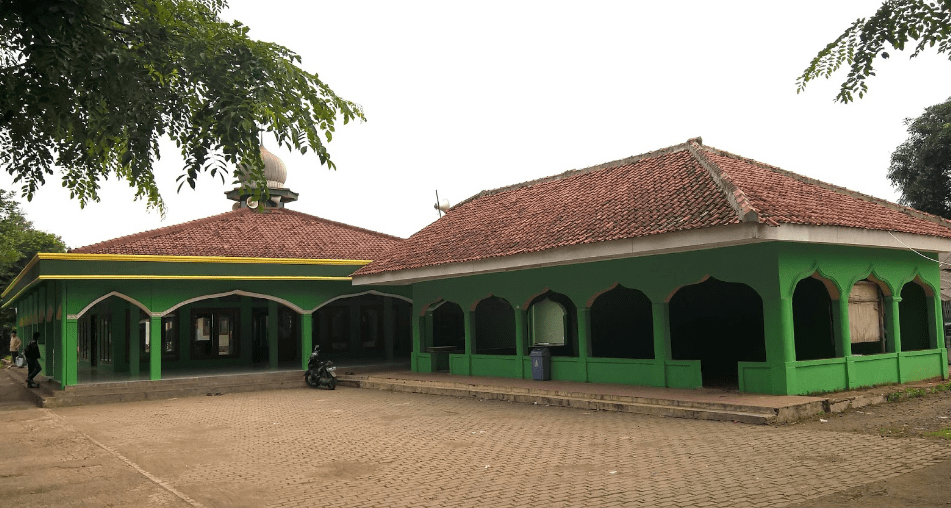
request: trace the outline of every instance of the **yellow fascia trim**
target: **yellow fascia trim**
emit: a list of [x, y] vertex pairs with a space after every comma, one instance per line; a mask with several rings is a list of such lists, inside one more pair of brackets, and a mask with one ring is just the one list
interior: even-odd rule
[[[13, 297], [7, 300], [0, 308], [7, 308], [11, 303], [19, 298], [21, 294], [30, 289], [35, 285], [36, 285], [39, 280], [38, 279], [33, 281], [22, 289]], [[9, 289], [13, 287], [12, 283], [7, 290], [1, 296], [5, 296]]]
[[353, 280], [348, 276], [242, 276], [220, 275], [150, 275], [136, 274], [134, 275], [40, 275], [37, 280], [298, 280], [321, 281], [348, 281]]
[[[38, 262], [39, 258], [39, 254], [37, 254], [21, 271], [12, 281], [2, 293], [0, 293], [0, 298], [5, 298], [11, 289], [16, 286], [27, 272]], [[4, 304], [3, 308], [7, 307]], [[18, 292], [17, 296], [20, 294]]]
[[[12, 288], [16, 286], [27, 272], [40, 260], [110, 261], [119, 262], [172, 262], [195, 263], [250, 264], [274, 264], [283, 265], [290, 264], [336, 266], [363, 266], [369, 264], [373, 260], [321, 259], [291, 258], [261, 258], [239, 257], [209, 256], [168, 256], [146, 255], [93, 254], [75, 253], [38, 253], [0, 294], [0, 298], [5, 298]], [[335, 278], [310, 278], [305, 280], [350, 280], [349, 276], [345, 279]], [[102, 278], [123, 278], [121, 277], [110, 277], [85, 276], [72, 278], [78, 279], [83, 278], [89, 279]], [[255, 280], [246, 278], [226, 277], [231, 280]], [[277, 280], [292, 280], [279, 277], [262, 277]], [[143, 278], [159, 279], [168, 277], [152, 276]], [[61, 279], [69, 279], [69, 276], [60, 276]], [[214, 277], [193, 277], [208, 279]], [[182, 276], [177, 278], [191, 278]]]
[[61, 260], [94, 261], [138, 262], [213, 263], [240, 264], [287, 264], [349, 266], [361, 266], [369, 264], [373, 260], [327, 259], [289, 258], [265, 258], [210, 256], [182, 256], [148, 255], [98, 254], [71, 253], [41, 253], [36, 256], [40, 259]]

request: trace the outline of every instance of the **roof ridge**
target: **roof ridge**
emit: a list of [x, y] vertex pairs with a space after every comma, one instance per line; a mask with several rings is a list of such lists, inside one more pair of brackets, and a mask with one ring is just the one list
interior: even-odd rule
[[187, 226], [195, 226], [219, 219], [225, 215], [242, 213], [244, 211], [250, 211], [250, 209], [241, 208], [243, 209], [233, 210], [211, 216], [162, 227], [154, 229], [114, 238], [96, 243], [70, 249], [66, 252], [74, 252], [83, 249], [108, 247], [133, 240], [138, 240], [182, 230]]
[[651, 158], [687, 150], [687, 143], [681, 143], [656, 150], [584, 168], [568, 170], [558, 174], [524, 182], [482, 191], [454, 205], [450, 210], [457, 207], [475, 200], [500, 193], [567, 178], [600, 170], [613, 168]]
[[298, 211], [285, 208], [280, 208], [285, 212], [299, 215], [320, 220], [329, 223], [346, 228], [383, 237], [390, 239], [403, 241], [404, 238], [376, 231], [363, 228], [313, 215]]
[[[759, 212], [751, 203], [744, 192], [738, 187], [729, 175], [718, 166], [703, 155], [702, 137], [689, 139], [686, 144], [688, 151], [709, 174], [741, 221], [747, 223], [761, 223]], [[778, 225], [773, 221], [768, 221], [773, 225]]]
[[951, 223], [948, 219], [883, 199], [809, 177], [762, 162], [709, 146], [704, 146], [703, 148], [716, 154], [758, 166], [784, 176], [828, 190], [873, 203], [903, 213], [912, 217], [929, 221], [951, 229]]
[[285, 208], [271, 208], [260, 212], [247, 208], [238, 209], [206, 217], [119, 237], [80, 247], [69, 249], [68, 252], [76, 252], [82, 250], [107, 248], [134, 241], [138, 241], [176, 232], [218, 220], [230, 215], [237, 215], [251, 213], [288, 213], [332, 224], [338, 226], [388, 239], [402, 241], [402, 238], [339, 222], [334, 221], [317, 216]]

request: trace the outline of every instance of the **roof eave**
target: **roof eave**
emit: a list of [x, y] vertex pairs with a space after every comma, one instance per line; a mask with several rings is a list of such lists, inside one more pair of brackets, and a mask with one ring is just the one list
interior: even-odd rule
[[666, 233], [657, 235], [590, 244], [567, 246], [539, 252], [483, 259], [469, 262], [444, 264], [394, 271], [353, 275], [353, 286], [379, 284], [402, 285], [431, 280], [446, 279], [466, 276], [625, 258], [655, 255], [774, 241], [897, 249], [925, 252], [951, 252], [951, 239], [923, 235], [835, 226], [820, 226], [783, 223], [778, 226], [757, 223], [743, 223], [724, 226]]

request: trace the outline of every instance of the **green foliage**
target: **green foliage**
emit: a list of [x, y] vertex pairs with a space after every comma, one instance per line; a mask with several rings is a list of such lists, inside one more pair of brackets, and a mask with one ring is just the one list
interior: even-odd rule
[[258, 138], [260, 129], [271, 132], [280, 145], [302, 152], [313, 151], [331, 170], [335, 167], [326, 149], [339, 118], [345, 123], [364, 118], [361, 107], [342, 99], [314, 75], [298, 67], [300, 57], [281, 45], [251, 40], [243, 23], [223, 23], [218, 16], [227, 3], [223, 0], [0, 0], [0, 167], [15, 177], [23, 195], [30, 199], [56, 167], [63, 171], [63, 184], [81, 205], [98, 200], [99, 182], [113, 176], [136, 188], [136, 197], [165, 212], [155, 181], [152, 165], [160, 158], [158, 140], [165, 135], [175, 141], [186, 161], [179, 181], [193, 188], [200, 173], [207, 172], [223, 180], [229, 166], [239, 167], [237, 176], [259, 189], [266, 189]]
[[[0, 292], [6, 289], [14, 279], [38, 252], [66, 252], [66, 246], [60, 237], [55, 235], [34, 229], [33, 224], [24, 217], [19, 204], [15, 199], [15, 193], [0, 189]], [[0, 323], [6, 327], [13, 327], [15, 320], [15, 315], [12, 309], [4, 309], [0, 314]]]
[[889, 58], [886, 45], [896, 50], [903, 50], [907, 44], [914, 41], [912, 59], [928, 48], [937, 48], [938, 53], [948, 53], [951, 48], [951, 1], [928, 2], [920, 0], [887, 0], [871, 18], [859, 18], [835, 40], [820, 51], [797, 80], [797, 92], [802, 91], [808, 82], [819, 77], [829, 78], [833, 73], [844, 65], [848, 65], [850, 69], [846, 79], [841, 85], [836, 101], [847, 103], [852, 101], [856, 94], [860, 99], [867, 91], [866, 79], [875, 75], [873, 63], [877, 57]]
[[893, 153], [887, 176], [893, 185], [901, 191], [900, 201], [904, 204], [946, 218], [951, 218], [951, 98], [947, 102], [926, 108], [925, 112], [916, 119], [906, 119], [909, 136]]
[[932, 432], [927, 432], [926, 435], [935, 437], [948, 440], [951, 440], [951, 428], [944, 428], [940, 430]]

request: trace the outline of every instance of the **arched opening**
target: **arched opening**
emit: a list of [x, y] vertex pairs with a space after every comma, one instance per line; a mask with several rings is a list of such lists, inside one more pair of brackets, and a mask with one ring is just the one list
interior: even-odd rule
[[473, 353], [478, 354], [501, 355], [516, 355], [515, 318], [514, 310], [509, 302], [499, 297], [491, 296], [480, 301], [476, 307], [474, 319], [475, 331], [473, 343]]
[[738, 361], [766, 362], [763, 309], [762, 301], [757, 292], [745, 284], [724, 282], [710, 277], [703, 282], [681, 288], [674, 294], [669, 303], [671, 350], [673, 358], [677, 360], [700, 360], [703, 386], [736, 387], [738, 383]]
[[901, 351], [907, 351], [932, 349], [928, 307], [933, 303], [926, 293], [924, 288], [915, 282], [907, 282], [901, 290], [901, 300], [899, 304], [899, 319], [901, 343]]
[[465, 351], [465, 333], [464, 314], [462, 308], [454, 302], [444, 301], [431, 307], [428, 311], [432, 320], [432, 348], [455, 351]]
[[163, 361], [177, 361], [180, 354], [178, 341], [165, 327], [171, 326], [171, 319], [162, 319], [162, 336], [157, 341], [150, 338], [150, 316], [139, 307], [136, 301], [111, 293], [84, 308], [77, 320], [77, 379], [79, 383], [122, 381], [133, 379], [148, 379], [150, 350], [153, 344], [157, 344], [161, 349]]
[[832, 300], [826, 285], [815, 277], [807, 277], [797, 283], [793, 296], [793, 314], [796, 360], [810, 360], [828, 358], [835, 358], [836, 352], [832, 314]]
[[848, 308], [849, 315], [851, 351], [856, 356], [880, 354], [888, 352], [887, 337], [885, 331], [885, 316], [884, 293], [880, 285], [869, 277], [858, 281], [853, 285], [849, 295]]
[[653, 324], [650, 300], [640, 291], [619, 286], [599, 295], [590, 307], [591, 331], [590, 345], [592, 357], [599, 357], [642, 359], [651, 359], [655, 358], [653, 336]]
[[411, 327], [412, 311], [409, 303], [401, 299], [373, 293], [365, 293], [336, 299], [313, 312], [313, 344], [321, 346], [322, 353], [337, 363], [343, 361], [352, 365], [397, 362], [407, 362], [411, 349]]
[[570, 298], [563, 294], [547, 291], [533, 299], [528, 307], [527, 315], [528, 321], [529, 347], [542, 346], [548, 347], [552, 356], [559, 356], [574, 357], [578, 356], [578, 339], [577, 310]]

